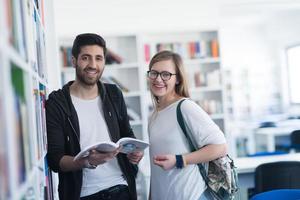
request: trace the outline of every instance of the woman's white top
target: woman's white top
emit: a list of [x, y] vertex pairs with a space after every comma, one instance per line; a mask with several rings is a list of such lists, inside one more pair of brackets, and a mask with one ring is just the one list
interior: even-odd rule
[[[165, 154], [184, 154], [190, 152], [188, 142], [177, 121], [176, 109], [180, 99], [162, 110], [154, 112], [151, 116], [148, 129], [149, 131], [151, 168], [151, 199], [156, 200], [195, 200], [199, 198], [206, 188], [204, 180], [203, 179], [196, 164], [189, 165], [181, 169], [174, 168], [170, 170], [164, 170], [160, 167], [153, 164], [153, 156]], [[219, 128], [210, 118], [206, 112], [198, 105], [187, 98], [181, 105], [181, 109], [184, 120], [199, 148], [200, 148], [208, 144], [222, 144], [226, 142], [223, 132]]]

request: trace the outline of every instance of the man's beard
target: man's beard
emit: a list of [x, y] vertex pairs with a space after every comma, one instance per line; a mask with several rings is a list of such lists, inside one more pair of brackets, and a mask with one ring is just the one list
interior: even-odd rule
[[96, 84], [99, 80], [103, 72], [103, 71], [98, 74], [95, 78], [90, 78], [85, 74], [84, 70], [86, 70], [93, 69], [88, 67], [82, 70], [77, 66], [76, 67], [76, 76], [79, 81], [84, 84], [88, 86], [92, 86]]

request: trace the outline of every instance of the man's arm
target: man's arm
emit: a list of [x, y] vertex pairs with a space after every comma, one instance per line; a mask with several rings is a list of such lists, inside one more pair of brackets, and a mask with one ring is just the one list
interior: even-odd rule
[[65, 140], [63, 130], [63, 114], [55, 104], [52, 100], [47, 100], [46, 105], [46, 115], [47, 137], [47, 151], [47, 157], [48, 163], [50, 167], [54, 172], [58, 172], [60, 169], [60, 164], [59, 164], [61, 159], [64, 155], [65, 153], [64, 148], [65, 150]]
[[92, 150], [89, 155], [88, 157], [80, 159], [74, 161], [74, 158], [75, 157], [66, 155], [62, 157], [59, 163], [59, 164], [61, 171], [67, 172], [68, 171], [74, 171], [79, 170], [83, 168], [90, 168], [94, 166], [95, 167], [108, 161], [112, 159], [118, 154], [119, 150], [107, 153], [101, 153], [95, 150]]

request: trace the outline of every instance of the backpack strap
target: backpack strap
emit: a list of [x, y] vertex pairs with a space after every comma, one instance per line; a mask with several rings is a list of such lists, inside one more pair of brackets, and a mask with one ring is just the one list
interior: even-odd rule
[[[197, 149], [193, 144], [192, 140], [189, 135], [187, 131], [183, 116], [181, 110], [181, 104], [187, 99], [184, 99], [180, 101], [177, 106], [176, 112], [178, 124], [179, 124], [189, 144], [190, 148], [192, 152], [197, 150]], [[204, 167], [201, 163], [199, 163], [197, 164], [200, 172], [207, 186], [208, 186], [208, 179], [206, 171]]]

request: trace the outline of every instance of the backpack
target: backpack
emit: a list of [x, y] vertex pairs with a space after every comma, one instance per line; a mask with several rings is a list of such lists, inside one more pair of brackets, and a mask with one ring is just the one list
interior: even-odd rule
[[[197, 164], [200, 172], [206, 184], [209, 191], [215, 199], [220, 200], [230, 200], [234, 199], [237, 195], [238, 187], [238, 181], [237, 177], [236, 168], [232, 159], [227, 155], [225, 156], [208, 162], [208, 169], [207, 171], [202, 163]], [[178, 104], [176, 112], [177, 116], [177, 120], [181, 128], [187, 139], [191, 149], [191, 151], [196, 151], [197, 149], [196, 145], [194, 145], [187, 131], [183, 116], [180, 107], [182, 103], [185, 99], [182, 99]]]

